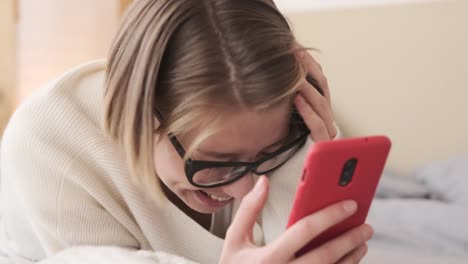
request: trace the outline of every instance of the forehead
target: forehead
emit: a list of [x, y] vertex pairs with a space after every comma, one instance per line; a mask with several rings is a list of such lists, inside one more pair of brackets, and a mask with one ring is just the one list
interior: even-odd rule
[[199, 148], [223, 152], [244, 153], [258, 151], [282, 139], [287, 135], [290, 121], [291, 106], [288, 102], [271, 109], [260, 112], [256, 111], [242, 111], [227, 115], [226, 119], [219, 130], [201, 143]]

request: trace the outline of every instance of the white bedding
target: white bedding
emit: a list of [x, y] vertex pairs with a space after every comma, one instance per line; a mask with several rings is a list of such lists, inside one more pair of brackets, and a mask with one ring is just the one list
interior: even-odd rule
[[[383, 177], [367, 220], [375, 228], [375, 236], [369, 244], [369, 251], [363, 262], [384, 264], [389, 263], [423, 263], [427, 264], [438, 263], [450, 264], [455, 263], [468, 263], [468, 155], [463, 155], [447, 161], [435, 162], [427, 165], [416, 171], [412, 177], [399, 177], [386, 170]], [[46, 264], [65, 263], [111, 263], [115, 264], [124, 263], [146, 264], [163, 263], [189, 263], [188, 261], [160, 252], [136, 252], [118, 248], [104, 247], [83, 247], [69, 249], [54, 257], [40, 263]], [[0, 249], [0, 264], [17, 263], [21, 264], [30, 262], [18, 258], [14, 259], [3, 256]], [[0, 207], [2, 202], [0, 198]]]
[[367, 220], [376, 230], [375, 236], [369, 244], [370, 250], [365, 262], [366, 263], [468, 263], [468, 154], [464, 154], [445, 161], [432, 162], [419, 168], [409, 177], [400, 177], [388, 171], [385, 172], [378, 190], [377, 197], [374, 201]]

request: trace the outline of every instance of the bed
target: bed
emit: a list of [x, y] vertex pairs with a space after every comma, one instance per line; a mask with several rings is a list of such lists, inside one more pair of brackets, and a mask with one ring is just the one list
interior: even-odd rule
[[370, 251], [364, 263], [468, 263], [468, 229], [466, 225], [468, 221], [468, 151], [466, 154], [435, 162], [428, 163], [418, 168], [409, 176], [399, 176], [387, 170], [384, 174], [375, 199], [368, 217], [368, 222], [375, 228], [376, 232], [374, 237], [369, 244]]

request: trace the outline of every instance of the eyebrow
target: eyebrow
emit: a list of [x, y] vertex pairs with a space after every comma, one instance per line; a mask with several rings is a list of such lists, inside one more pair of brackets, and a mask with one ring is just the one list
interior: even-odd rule
[[[211, 151], [199, 149], [198, 151], [204, 154], [212, 157], [221, 159], [232, 158], [240, 156], [240, 153], [230, 153]], [[276, 142], [271, 144], [263, 149], [263, 150], [271, 148], [279, 145], [283, 143], [284, 139], [285, 138], [283, 138]]]

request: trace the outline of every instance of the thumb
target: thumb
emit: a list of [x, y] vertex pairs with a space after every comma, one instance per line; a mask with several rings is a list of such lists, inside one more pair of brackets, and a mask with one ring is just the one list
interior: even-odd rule
[[243, 198], [241, 203], [232, 223], [227, 232], [226, 239], [228, 241], [231, 243], [240, 244], [244, 243], [247, 239], [251, 240], [252, 236], [253, 228], [255, 224], [257, 218], [263, 208], [268, 196], [268, 180], [265, 176], [261, 176], [257, 182], [254, 188]]

